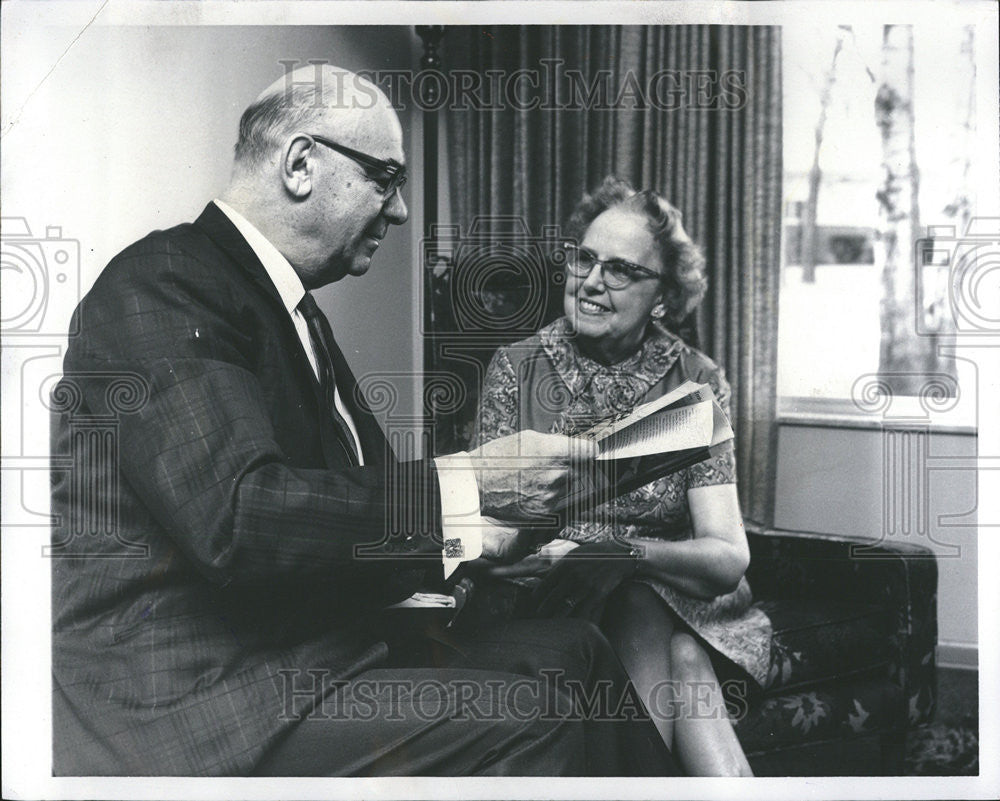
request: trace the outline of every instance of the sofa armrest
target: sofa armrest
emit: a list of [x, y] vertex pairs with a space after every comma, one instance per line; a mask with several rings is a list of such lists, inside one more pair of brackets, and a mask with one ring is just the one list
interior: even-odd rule
[[937, 640], [937, 563], [932, 551], [923, 545], [815, 533], [756, 529], [747, 526], [752, 559], [746, 575], [757, 600], [827, 599], [887, 606], [892, 614], [893, 679], [903, 688], [908, 707], [906, 713], [911, 724], [927, 721], [933, 716], [936, 695], [935, 649]]

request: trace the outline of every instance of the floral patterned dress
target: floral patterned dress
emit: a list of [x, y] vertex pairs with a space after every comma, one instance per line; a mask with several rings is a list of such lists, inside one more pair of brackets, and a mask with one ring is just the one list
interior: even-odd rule
[[[722, 370], [708, 358], [659, 326], [651, 326], [639, 351], [617, 365], [605, 366], [584, 356], [575, 346], [568, 321], [562, 317], [529, 339], [497, 350], [487, 371], [477, 422], [477, 443], [526, 429], [550, 433], [573, 433], [611, 415], [627, 412], [637, 405], [658, 398], [688, 380], [709, 384], [727, 415], [730, 391]], [[734, 456], [731, 447], [709, 459], [651, 483], [595, 509], [587, 518], [573, 522], [559, 537], [580, 542], [603, 540], [616, 534], [636, 538], [682, 540], [694, 537], [686, 495], [689, 488], [736, 482]], [[735, 591], [709, 600], [696, 598], [652, 578], [642, 578], [710, 649], [739, 667], [762, 687], [766, 681], [772, 629], [767, 614], [752, 605], [751, 591], [744, 577]]]

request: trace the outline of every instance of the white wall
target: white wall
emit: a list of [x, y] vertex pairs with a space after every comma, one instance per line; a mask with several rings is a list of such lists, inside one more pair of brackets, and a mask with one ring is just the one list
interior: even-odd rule
[[[280, 60], [324, 59], [350, 69], [409, 68], [411, 27], [215, 27], [203, 26], [101, 27], [90, 26], [60, 59], [78, 29], [31, 29], [19, 34], [5, 53], [5, 71], [3, 162], [4, 216], [25, 217], [37, 237], [48, 226], [60, 226], [64, 237], [79, 240], [81, 249], [80, 291], [86, 290], [113, 254], [151, 230], [192, 220], [227, 184], [240, 114], [262, 89], [285, 73]], [[412, 307], [415, 301], [413, 244], [405, 228], [389, 232], [365, 277], [346, 279], [317, 293], [349, 362], [359, 375], [371, 371], [410, 373], [421, 366], [422, 354], [412, 334]], [[63, 293], [53, 330], [63, 330], [78, 293]], [[403, 195], [421, 187], [420, 160], [411, 158], [411, 180]], [[402, 385], [404, 412], [413, 408], [415, 389], [412, 379]], [[409, 137], [411, 112], [400, 113], [405, 136]]]
[[[967, 459], [976, 456], [976, 437], [968, 434], [931, 433], [922, 466], [927, 482], [918, 496], [926, 505], [927, 530], [922, 534], [917, 523], [920, 508], [915, 496], [909, 503], [893, 485], [886, 467], [903, 466], [884, 454], [885, 437], [882, 431], [795, 425], [780, 427], [779, 436], [775, 523], [780, 528], [900, 540], [929, 547], [937, 554], [939, 575], [938, 592], [939, 659], [944, 663], [975, 666], [978, 636], [977, 568], [978, 564], [976, 521], [977, 496], [976, 471], [968, 469]], [[891, 518], [896, 521], [896, 532], [887, 532], [882, 520], [887, 504], [894, 500], [899, 504]], [[921, 469], [921, 458], [914, 448], [903, 462], [914, 478]], [[901, 513], [904, 507], [914, 514], [907, 526]]]

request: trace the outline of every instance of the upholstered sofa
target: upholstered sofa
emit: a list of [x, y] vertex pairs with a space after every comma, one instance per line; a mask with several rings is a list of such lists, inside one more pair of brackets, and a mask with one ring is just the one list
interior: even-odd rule
[[[907, 730], [933, 717], [936, 697], [935, 663], [937, 566], [931, 550], [917, 545], [809, 533], [750, 529], [751, 564], [747, 574], [757, 603], [768, 613], [774, 628], [769, 677], [762, 697], [755, 698], [735, 728], [756, 775], [900, 775]], [[527, 610], [530, 593], [523, 584], [506, 583], [504, 591], [474, 592], [460, 617], [462, 626], [476, 626], [496, 617], [517, 616]]]
[[769, 677], [764, 697], [756, 701], [737, 725], [737, 732], [756, 775], [900, 775], [907, 729], [932, 719], [936, 700], [937, 566], [931, 550], [919, 545], [798, 532], [750, 530], [751, 561], [748, 576], [757, 603], [769, 613], [774, 629]]

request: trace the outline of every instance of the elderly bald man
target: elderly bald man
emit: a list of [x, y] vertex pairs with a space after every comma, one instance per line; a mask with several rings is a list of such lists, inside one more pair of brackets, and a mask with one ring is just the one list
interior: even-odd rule
[[[564, 493], [575, 456], [568, 439], [552, 436], [509, 437], [467, 454], [402, 464], [395, 460], [311, 294], [316, 288], [365, 271], [390, 226], [405, 223], [403, 135], [395, 112], [380, 90], [350, 72], [311, 66], [270, 86], [242, 115], [231, 186], [192, 223], [152, 233], [115, 256], [77, 309], [62, 382], [56, 392], [55, 453], [75, 452], [74, 467], [55, 474], [53, 556], [54, 765], [59, 775], [443, 775], [672, 773], [674, 766], [606, 643], [593, 627], [571, 621], [517, 622], [461, 640], [396, 649], [379, 629], [378, 612], [412, 593], [430, 573], [442, 575], [442, 535], [451, 558], [514, 560], [525, 550], [518, 533], [480, 515], [516, 522], [555, 508]], [[112, 414], [117, 424], [117, 461], [107, 456], [105, 439], [78, 436], [78, 421]], [[580, 706], [581, 692], [633, 712], [630, 722]], [[101, 536], [85, 536], [94, 509], [115, 510]], [[394, 520], [417, 521], [412, 531], [393, 531]], [[131, 404], [121, 404], [121, 386], [132, 387]]]

